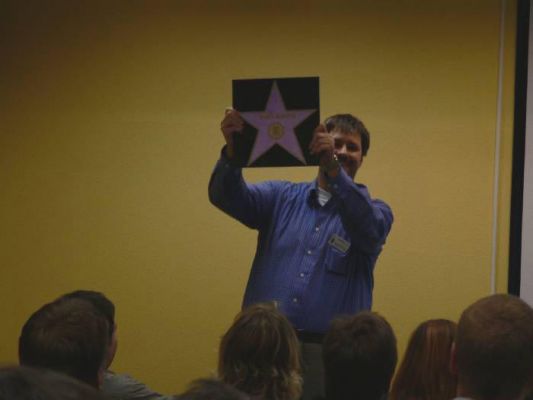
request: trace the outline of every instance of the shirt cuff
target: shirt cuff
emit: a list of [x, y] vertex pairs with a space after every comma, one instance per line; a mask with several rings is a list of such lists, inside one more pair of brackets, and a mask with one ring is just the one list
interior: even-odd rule
[[241, 168], [240, 166], [236, 165], [233, 159], [228, 158], [226, 154], [226, 150], [227, 144], [226, 146], [225, 144], [221, 150], [219, 162], [220, 163], [225, 167], [228, 168], [236, 169], [240, 170]]
[[327, 174], [323, 174], [325, 175], [328, 186], [331, 190], [331, 191], [336, 193], [344, 187], [349, 187], [354, 185], [353, 181], [347, 174], [341, 166], [339, 166], [339, 171], [335, 177], [331, 177]]

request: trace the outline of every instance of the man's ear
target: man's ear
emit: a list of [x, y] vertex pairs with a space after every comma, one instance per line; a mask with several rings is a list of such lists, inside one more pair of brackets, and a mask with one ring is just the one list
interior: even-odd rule
[[105, 369], [109, 369], [111, 364], [112, 363], [116, 353], [118, 344], [117, 337], [117, 325], [115, 324], [114, 326], [113, 333], [111, 336], [109, 345], [107, 351], [106, 358]]
[[450, 363], [449, 367], [452, 374], [452, 375], [457, 376], [458, 372], [457, 367], [456, 350], [456, 346], [455, 342], [453, 342], [450, 351]]

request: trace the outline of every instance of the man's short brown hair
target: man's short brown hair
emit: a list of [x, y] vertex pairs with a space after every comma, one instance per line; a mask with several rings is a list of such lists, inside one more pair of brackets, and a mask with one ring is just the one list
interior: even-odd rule
[[520, 396], [533, 373], [533, 309], [521, 299], [510, 295], [498, 294], [483, 298], [471, 305], [463, 312], [458, 325], [455, 346], [459, 384], [468, 396], [481, 400], [498, 399], [514, 399]]
[[396, 339], [391, 326], [383, 317], [374, 312], [364, 311], [353, 316], [341, 317], [333, 321], [324, 339], [323, 346], [323, 356], [325, 371], [325, 385], [326, 399], [344, 400], [359, 399], [371, 400], [383, 398], [388, 392], [397, 361]]
[[94, 309], [92, 304], [82, 299], [68, 298], [58, 300], [44, 305], [31, 316], [23, 327], [19, 340], [19, 359], [21, 365], [51, 369], [71, 376], [95, 387], [99, 384], [99, 374], [103, 367], [109, 341], [109, 326], [106, 318]]

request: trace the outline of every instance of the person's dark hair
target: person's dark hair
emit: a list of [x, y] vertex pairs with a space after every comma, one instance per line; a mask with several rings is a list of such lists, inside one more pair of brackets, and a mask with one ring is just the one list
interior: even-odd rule
[[23, 327], [19, 340], [19, 356], [20, 364], [28, 366], [46, 368], [64, 373], [98, 388], [100, 370], [103, 368], [109, 342], [108, 323], [105, 317], [95, 310], [91, 303], [81, 299], [70, 298], [58, 300], [43, 306], [30, 317]]
[[406, 352], [397, 372], [392, 385], [389, 400], [448, 400], [455, 397], [457, 380], [450, 367], [451, 348], [455, 338], [456, 324], [452, 321], [444, 319], [433, 319], [421, 323], [412, 334], [409, 340]]
[[361, 120], [354, 116], [350, 114], [337, 114], [327, 118], [325, 121], [325, 126], [327, 131], [330, 132], [336, 130], [346, 134], [352, 134], [356, 133], [360, 135], [361, 139], [362, 151], [362, 155], [366, 156], [367, 153], [370, 146], [370, 136], [369, 132]]
[[0, 400], [105, 400], [105, 396], [101, 392], [86, 384], [63, 374], [56, 373], [50, 370], [11, 366], [0, 368]]
[[480, 299], [466, 309], [462, 314], [458, 324], [455, 345], [455, 352], [459, 386], [462, 394], [479, 400], [502, 399], [512, 399], [519, 398], [531, 383], [533, 376], [533, 309], [526, 303], [517, 297], [503, 294], [497, 294]]
[[115, 327], [115, 307], [113, 303], [102, 293], [97, 291], [87, 290], [77, 290], [61, 296], [58, 300], [64, 299], [75, 298], [86, 300], [92, 304], [98, 312], [105, 316], [108, 321], [109, 327], [109, 334], [110, 338], [113, 335]]
[[239, 313], [236, 317], [232, 325], [222, 338], [219, 351], [218, 375], [221, 380], [250, 395], [270, 400], [295, 400], [299, 398], [301, 393], [300, 358], [299, 343], [293, 328], [285, 316], [272, 304], [263, 303], [250, 306]]
[[176, 400], [248, 400], [249, 398], [247, 395], [235, 388], [218, 380], [212, 379], [199, 379], [192, 382], [184, 393], [176, 396]]
[[391, 380], [397, 361], [396, 339], [390, 324], [382, 317], [376, 313], [365, 311], [352, 316], [341, 317], [332, 321], [331, 326], [325, 336], [323, 344], [323, 356], [325, 372], [325, 392], [327, 400], [351, 400], [356, 399], [375, 400], [380, 399], [388, 392]]

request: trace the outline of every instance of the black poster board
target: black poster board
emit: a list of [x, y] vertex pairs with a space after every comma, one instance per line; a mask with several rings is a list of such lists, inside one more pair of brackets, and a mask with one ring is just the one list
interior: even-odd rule
[[309, 154], [308, 146], [313, 136], [314, 130], [320, 122], [319, 95], [319, 77], [301, 77], [299, 78], [282, 78], [233, 80], [233, 108], [239, 111], [245, 123], [242, 133], [234, 135], [235, 164], [242, 167], [306, 166], [313, 165], [318, 165], [318, 158]]

